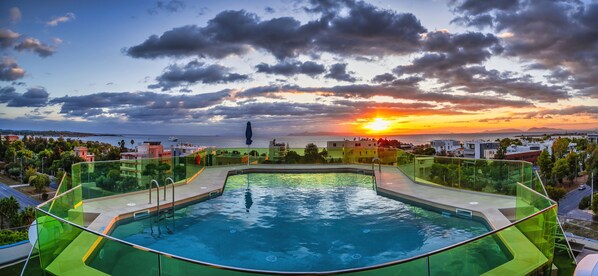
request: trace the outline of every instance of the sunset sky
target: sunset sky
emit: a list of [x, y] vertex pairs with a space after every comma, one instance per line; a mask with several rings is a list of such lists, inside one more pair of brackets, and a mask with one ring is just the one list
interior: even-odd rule
[[456, 0], [452, 1], [311, 1], [289, 0], [267, 1], [24, 1], [3, 0], [0, 4], [0, 129], [67, 130], [99, 133], [225, 135], [244, 131], [245, 123], [250, 119], [256, 132], [278, 134], [309, 132], [327, 132], [373, 134], [463, 133], [514, 128], [550, 127], [571, 130], [598, 130], [598, 3], [589, 1]]

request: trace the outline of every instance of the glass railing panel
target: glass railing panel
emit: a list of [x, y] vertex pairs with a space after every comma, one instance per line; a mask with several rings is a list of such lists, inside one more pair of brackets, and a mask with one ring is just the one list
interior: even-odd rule
[[508, 275], [514, 272], [523, 275], [528, 275], [536, 273], [545, 273], [549, 271], [553, 256], [549, 240], [554, 239], [554, 229], [548, 225], [550, 220], [550, 208], [534, 217], [506, 228], [495, 233], [465, 244], [429, 256], [430, 268], [430, 275], [480, 275], [486, 273], [490, 275]]
[[554, 203], [543, 195], [522, 184], [518, 183], [517, 184], [516, 209], [516, 220], [522, 219], [550, 206]]
[[194, 263], [179, 259], [170, 257], [166, 255], [160, 256], [161, 268], [162, 275], [182, 276], [185, 275], [220, 275], [224, 276], [231, 275], [233, 276], [238, 275], [257, 275], [259, 274], [248, 273], [229, 270], [205, 265]]
[[79, 225], [84, 225], [84, 215], [83, 206], [82, 187], [78, 186], [61, 194], [56, 197], [52, 200], [46, 204], [40, 207], [43, 210], [56, 216]]
[[[557, 204], [538, 214], [530, 217], [516, 224], [516, 228], [523, 234], [524, 234], [528, 241], [532, 243], [537, 250], [547, 259], [547, 263], [551, 264], [554, 256], [555, 246], [555, 238], [557, 229], [559, 226], [556, 215]], [[551, 268], [547, 267], [548, 271]]]
[[126, 244], [106, 238], [102, 238], [85, 231], [85, 235], [93, 238], [93, 242], [90, 247], [89, 241], [87, 245], [87, 250], [83, 256], [83, 260], [82, 267], [90, 271], [98, 271], [110, 275], [160, 275], [160, 259], [159, 254], [134, 247], [130, 245]]
[[[36, 214], [36, 220], [37, 226], [40, 264], [41, 268], [55, 275], [62, 275], [69, 271], [75, 264], [69, 262], [76, 259], [81, 260], [82, 254], [74, 254], [67, 252], [63, 254], [66, 248], [70, 247], [73, 242], [78, 238], [82, 230], [67, 223], [59, 220], [37, 209]], [[76, 248], [76, 243], [72, 248]]]
[[415, 181], [415, 156], [411, 154], [401, 150], [397, 150], [396, 155], [396, 163], [400, 171], [404, 173], [410, 179]]
[[14, 273], [10, 273], [10, 272], [3, 275], [15, 275], [30, 276], [34, 276], [43, 275], [43, 271], [40, 265], [39, 250], [39, 246], [37, 242], [37, 240], [34, 246], [33, 246], [28, 258], [25, 262], [21, 270], [19, 273], [15, 273], [18, 271], [14, 271]]
[[427, 257], [425, 256], [419, 258], [402, 263], [397, 264], [375, 269], [362, 271], [348, 274], [349, 275], [369, 276], [388, 275], [432, 275], [428, 273], [428, 268]]

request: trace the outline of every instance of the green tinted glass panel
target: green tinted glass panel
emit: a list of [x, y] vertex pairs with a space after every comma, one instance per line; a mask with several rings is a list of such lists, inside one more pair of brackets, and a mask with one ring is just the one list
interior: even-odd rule
[[159, 255], [153, 252], [145, 251], [135, 247], [105, 238], [101, 238], [95, 237], [95, 243], [84, 257], [85, 266], [92, 270], [100, 271], [109, 275], [160, 275], [159, 268]]

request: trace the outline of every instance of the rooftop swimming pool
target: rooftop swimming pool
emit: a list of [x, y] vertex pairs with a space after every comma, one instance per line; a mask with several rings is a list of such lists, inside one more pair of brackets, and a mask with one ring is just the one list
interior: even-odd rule
[[[112, 230], [111, 235], [138, 245], [206, 263], [244, 269], [285, 272], [311, 272], [334, 271], [374, 266], [431, 252], [483, 234], [491, 230], [484, 222], [473, 218], [462, 218], [441, 210], [435, 210], [425, 206], [418, 206], [378, 195], [372, 188], [372, 176], [350, 173], [291, 174], [285, 173], [253, 173], [228, 177], [223, 194], [215, 198], [177, 209], [173, 226], [171, 217], [160, 223], [162, 235], [158, 236], [156, 217], [124, 221]], [[479, 251], [473, 251], [468, 254], [490, 256], [478, 262], [479, 271], [488, 271], [512, 258], [499, 240], [493, 240], [479, 245]], [[98, 248], [99, 252], [89, 262], [90, 266], [105, 267], [108, 262], [119, 262], [117, 249], [107, 244]], [[113, 274], [124, 274], [128, 271], [113, 271]], [[114, 265], [126, 269], [125, 265]]]

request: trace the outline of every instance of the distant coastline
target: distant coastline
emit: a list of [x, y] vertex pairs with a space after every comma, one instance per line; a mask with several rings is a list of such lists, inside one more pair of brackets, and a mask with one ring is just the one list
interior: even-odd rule
[[58, 137], [62, 136], [67, 137], [81, 137], [102, 136], [113, 136], [117, 137], [123, 135], [115, 134], [107, 134], [87, 133], [83, 132], [61, 131], [53, 131], [49, 130], [45, 131], [23, 130], [0, 129], [0, 134], [5, 135], [9, 135], [11, 134], [25, 136], [23, 135], [39, 136], [43, 136]]

